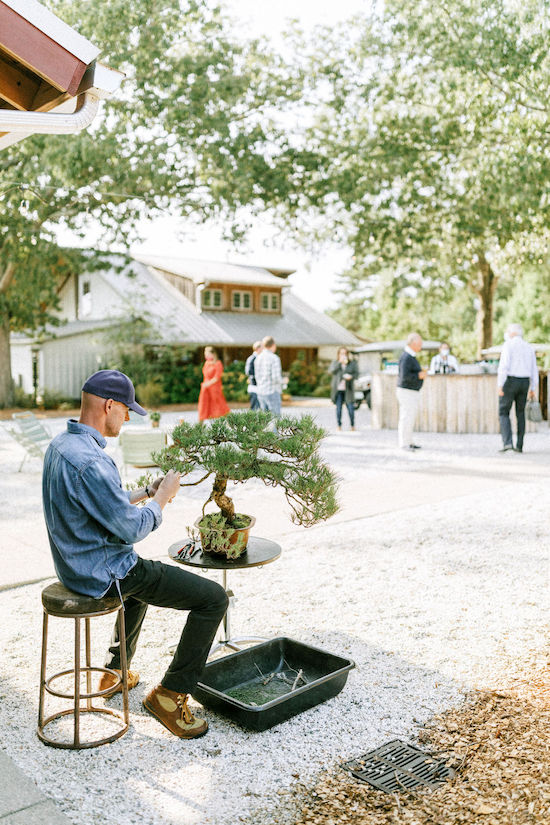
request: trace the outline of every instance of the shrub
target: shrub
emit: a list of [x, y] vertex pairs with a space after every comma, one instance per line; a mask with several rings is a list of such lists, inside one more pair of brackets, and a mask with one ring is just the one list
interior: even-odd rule
[[153, 378], [143, 384], [139, 384], [135, 386], [137, 400], [143, 407], [150, 408], [162, 404], [165, 398], [165, 391], [160, 377]]
[[225, 368], [222, 378], [223, 389], [226, 400], [231, 401], [249, 401], [249, 396], [247, 386], [248, 382], [244, 369], [245, 365], [243, 361], [233, 361], [229, 366]]
[[33, 408], [35, 405], [33, 395], [25, 393], [22, 387], [18, 386], [14, 386], [14, 405], [21, 408], [28, 409]]
[[62, 403], [68, 400], [60, 393], [46, 388], [41, 393], [42, 404], [40, 405], [46, 410], [52, 410], [59, 409]]
[[291, 363], [289, 373], [289, 380], [287, 390], [291, 395], [312, 395], [325, 375], [325, 371], [315, 362], [307, 364], [304, 350], [300, 351], [297, 356], [296, 360]]

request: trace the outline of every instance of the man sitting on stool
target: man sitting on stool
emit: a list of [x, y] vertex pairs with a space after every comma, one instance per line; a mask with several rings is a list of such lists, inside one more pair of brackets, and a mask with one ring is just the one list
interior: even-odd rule
[[[227, 594], [219, 584], [164, 563], [140, 558], [132, 546], [161, 525], [163, 508], [180, 490], [180, 474], [172, 470], [149, 486], [131, 492], [123, 491], [118, 470], [112, 458], [105, 454], [106, 436], [117, 437], [124, 421], [129, 421], [129, 408], [143, 416], [147, 412], [136, 402], [133, 384], [126, 375], [115, 370], [102, 370], [90, 376], [83, 386], [80, 419], [68, 421], [67, 430], [52, 440], [45, 455], [43, 477], [43, 506], [50, 545], [57, 574], [64, 585], [75, 592], [97, 598], [119, 596], [124, 600], [128, 667], [132, 659], [148, 605], [190, 611], [173, 658], [160, 683], [145, 697], [143, 704], [170, 732], [181, 738], [193, 738], [204, 734], [208, 727], [206, 720], [195, 718], [187, 703], [204, 667], [215, 633], [228, 605]], [[120, 673], [120, 642], [116, 625], [105, 666]], [[115, 675], [104, 673], [97, 689], [105, 691], [116, 683]], [[128, 687], [133, 689], [139, 683], [139, 674], [128, 670]], [[146, 498], [150, 499], [144, 507], [133, 506]]]

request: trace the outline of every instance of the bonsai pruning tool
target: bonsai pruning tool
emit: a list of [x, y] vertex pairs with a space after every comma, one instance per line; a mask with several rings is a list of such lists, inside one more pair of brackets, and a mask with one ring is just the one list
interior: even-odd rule
[[190, 558], [201, 549], [199, 543], [191, 539], [182, 546], [176, 555], [177, 559], [188, 559]]

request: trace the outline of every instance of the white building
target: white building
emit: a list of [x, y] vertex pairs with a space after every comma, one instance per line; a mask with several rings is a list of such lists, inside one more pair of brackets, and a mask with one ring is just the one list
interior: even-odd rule
[[209, 345], [215, 346], [225, 364], [247, 358], [254, 341], [272, 334], [285, 370], [302, 350], [308, 362], [317, 359], [333, 359], [340, 344], [356, 349], [363, 342], [327, 315], [314, 309], [292, 293], [288, 280], [291, 270], [165, 257], [140, 256], [133, 259], [120, 255], [110, 255], [108, 267], [72, 275], [62, 286], [59, 293], [61, 326], [50, 329], [39, 339], [15, 333], [11, 339], [13, 380], [28, 393], [33, 392], [35, 379], [40, 392], [46, 390], [78, 399], [82, 384], [87, 375], [103, 366], [111, 346], [109, 331], [123, 319], [141, 316], [151, 321], [155, 331], [154, 344], [178, 345], [194, 349]]

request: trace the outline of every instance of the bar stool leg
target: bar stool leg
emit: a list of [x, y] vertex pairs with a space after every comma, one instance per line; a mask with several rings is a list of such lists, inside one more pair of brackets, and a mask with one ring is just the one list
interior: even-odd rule
[[[91, 644], [90, 621], [90, 617], [85, 617], [85, 642], [86, 664], [86, 693], [89, 694], [92, 692], [91, 667]], [[86, 706], [88, 710], [92, 708], [92, 699], [88, 694]]]
[[127, 658], [126, 643], [125, 624], [124, 607], [122, 604], [118, 612], [118, 631], [120, 646], [120, 659], [122, 674], [122, 684], [123, 706], [125, 724], [129, 724], [128, 680], [128, 673]]
[[75, 749], [80, 747], [80, 619], [75, 617], [75, 648], [74, 671], [74, 737], [73, 741]]
[[41, 659], [40, 688], [39, 701], [38, 729], [42, 730], [44, 715], [45, 689], [46, 677], [47, 638], [48, 636], [48, 614], [44, 609], [43, 614], [42, 650]]

